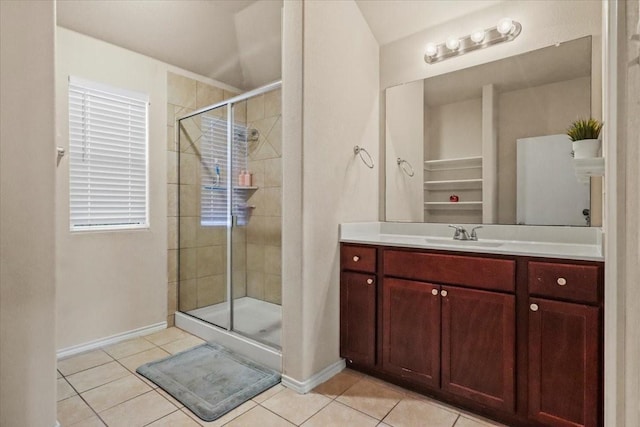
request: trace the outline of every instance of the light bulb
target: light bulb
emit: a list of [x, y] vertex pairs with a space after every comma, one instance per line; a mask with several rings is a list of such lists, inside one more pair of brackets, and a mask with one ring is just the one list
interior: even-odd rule
[[446, 41], [446, 47], [450, 50], [454, 51], [459, 48], [460, 42], [461, 41], [457, 38], [453, 37], [449, 37]]
[[476, 43], [480, 43], [484, 40], [485, 36], [485, 31], [482, 29], [477, 29], [472, 32], [470, 36], [471, 40]]
[[436, 44], [432, 43], [428, 43], [426, 46], [425, 51], [426, 56], [431, 57], [436, 56], [438, 52], [438, 48]]
[[510, 33], [514, 27], [514, 25], [512, 19], [507, 17], [502, 19], [498, 22], [497, 29], [498, 32], [503, 35], [506, 35]]

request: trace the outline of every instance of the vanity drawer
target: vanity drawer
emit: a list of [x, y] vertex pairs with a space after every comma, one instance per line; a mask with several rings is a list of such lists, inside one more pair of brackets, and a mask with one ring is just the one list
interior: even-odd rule
[[384, 274], [390, 276], [401, 278], [447, 284], [460, 285], [484, 289], [511, 292], [515, 292], [515, 261], [511, 260], [477, 257], [473, 257], [390, 250], [385, 250], [383, 257]]
[[528, 281], [529, 293], [533, 295], [563, 299], [583, 303], [590, 303], [597, 304], [599, 300], [600, 267], [596, 265], [585, 265], [554, 263], [535, 262], [528, 262]]
[[346, 270], [374, 273], [376, 272], [376, 248], [363, 246], [349, 245], [342, 245], [341, 250], [341, 269]]

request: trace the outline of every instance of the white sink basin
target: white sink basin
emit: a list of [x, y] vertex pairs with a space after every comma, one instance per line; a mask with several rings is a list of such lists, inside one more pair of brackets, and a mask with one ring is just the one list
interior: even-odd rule
[[458, 240], [439, 238], [428, 238], [424, 240], [429, 244], [442, 246], [461, 247], [475, 247], [496, 248], [504, 245], [503, 242], [488, 241]]

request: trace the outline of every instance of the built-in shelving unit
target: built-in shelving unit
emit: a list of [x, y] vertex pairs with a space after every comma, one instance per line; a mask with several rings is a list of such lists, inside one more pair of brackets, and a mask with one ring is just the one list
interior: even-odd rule
[[[482, 176], [483, 156], [468, 157], [431, 160], [424, 161], [425, 180], [424, 184], [425, 196], [424, 210], [427, 216], [434, 211], [477, 211], [481, 214], [483, 206], [482, 197], [483, 181]], [[449, 197], [454, 194], [460, 198], [458, 202], [449, 202]]]
[[482, 156], [472, 156], [474, 157], [454, 158], [448, 159], [428, 160], [424, 162], [424, 167], [425, 171], [438, 171], [453, 170], [476, 169], [482, 169]]
[[482, 210], [482, 201], [468, 201], [466, 202], [425, 202], [425, 209], [452, 209], [475, 210]]
[[429, 181], [425, 181], [424, 186], [426, 190], [442, 190], [469, 189], [477, 189], [481, 190], [483, 181], [480, 177], [476, 179], [467, 179], [449, 180]]

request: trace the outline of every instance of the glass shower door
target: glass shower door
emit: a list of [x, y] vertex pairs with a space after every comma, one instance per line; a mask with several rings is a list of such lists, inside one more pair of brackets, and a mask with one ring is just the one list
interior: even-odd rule
[[231, 228], [230, 209], [231, 179], [228, 143], [228, 107], [225, 105], [180, 121], [179, 182], [179, 281], [179, 310], [226, 329], [230, 328], [228, 286], [229, 281], [228, 258]]

